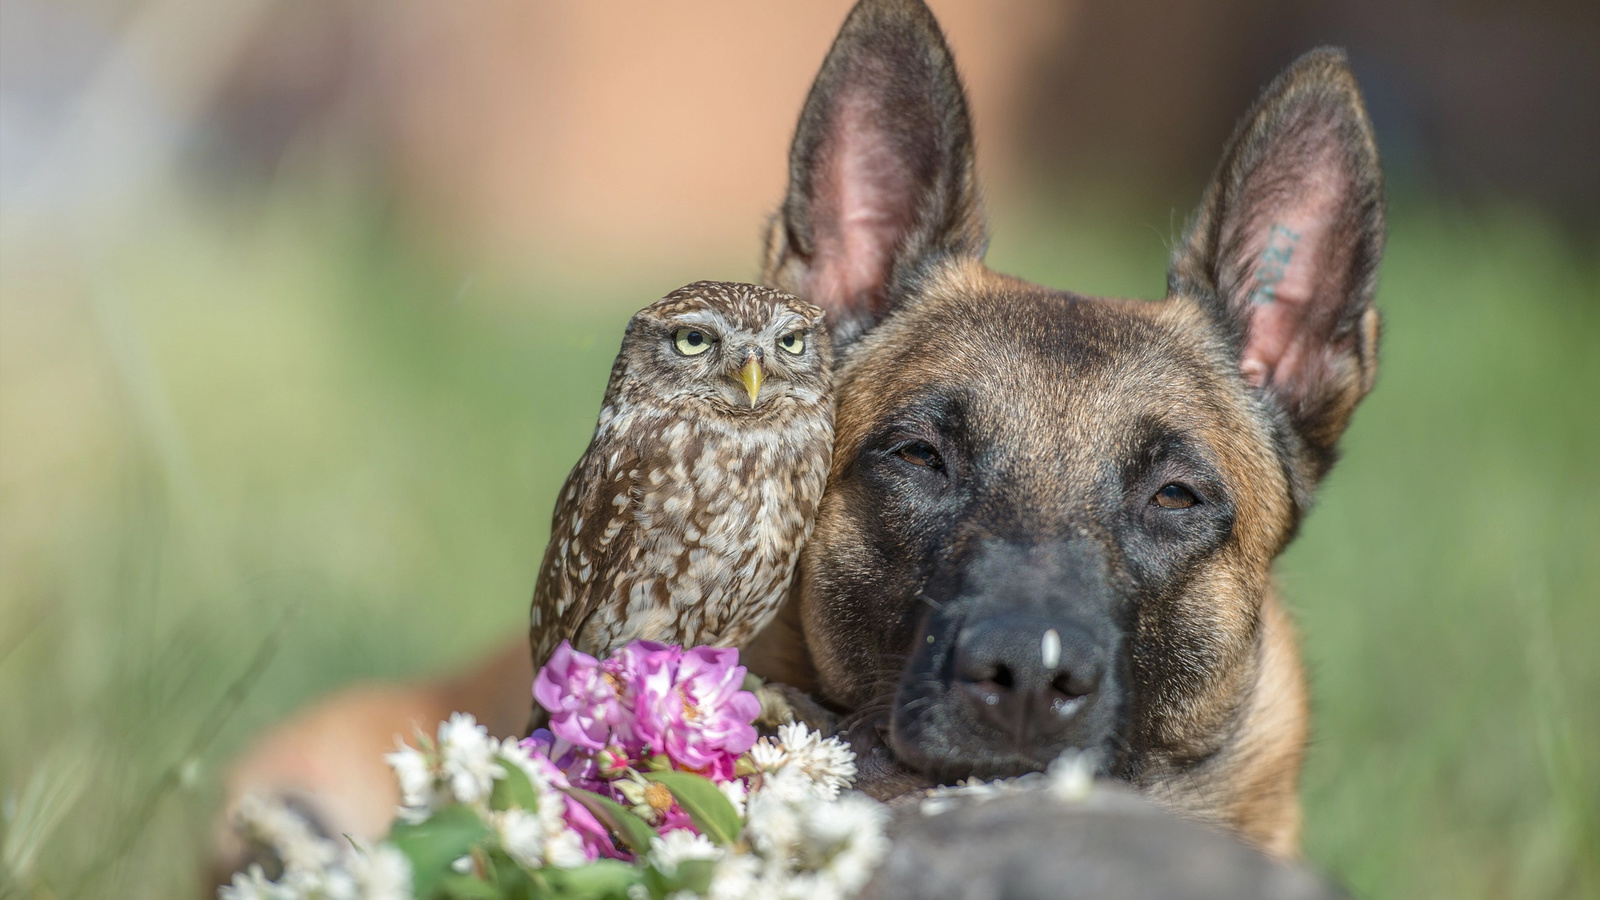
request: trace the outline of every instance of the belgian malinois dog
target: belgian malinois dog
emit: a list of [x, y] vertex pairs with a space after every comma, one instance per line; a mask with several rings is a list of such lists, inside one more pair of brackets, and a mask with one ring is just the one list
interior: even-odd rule
[[1381, 168], [1359, 91], [1341, 52], [1307, 53], [1268, 87], [1234, 133], [1198, 212], [1170, 262], [1167, 297], [1159, 302], [1093, 298], [1043, 287], [988, 270], [965, 94], [938, 26], [921, 0], [864, 0], [850, 13], [811, 90], [792, 144], [788, 193], [770, 228], [764, 280], [827, 309], [840, 346], [836, 443], [829, 484], [796, 583], [787, 633], [778, 628], [760, 646], [802, 643], [809, 652], [771, 674], [806, 686], [849, 717], [851, 741], [869, 756], [880, 796], [918, 783], [1036, 771], [1067, 747], [1095, 752], [1102, 775], [1128, 782], [1172, 807], [1221, 824], [1276, 854], [1293, 854], [1299, 838], [1297, 779], [1307, 735], [1305, 683], [1293, 628], [1272, 588], [1271, 563], [1292, 538], [1356, 405], [1374, 384], [1379, 318], [1371, 303], [1385, 234]]
[[[967, 102], [942, 33], [922, 0], [864, 0], [850, 13], [812, 88], [791, 147], [789, 190], [770, 229], [763, 279], [827, 309], [839, 348], [836, 444], [829, 484], [786, 611], [745, 653], [754, 670], [807, 691], [837, 712], [862, 757], [865, 789], [885, 798], [927, 784], [1037, 770], [1070, 747], [1093, 752], [1102, 776], [1123, 781], [1179, 811], [1224, 826], [1280, 857], [1297, 852], [1297, 779], [1308, 729], [1304, 678], [1293, 628], [1272, 587], [1271, 566], [1305, 516], [1356, 405], [1374, 385], [1379, 318], [1371, 303], [1385, 234], [1379, 158], [1357, 86], [1340, 52], [1320, 49], [1301, 58], [1268, 87], [1238, 128], [1170, 265], [1167, 298], [1157, 302], [1092, 298], [1032, 284], [987, 270]], [[397, 800], [379, 756], [395, 734], [432, 726], [452, 709], [472, 710], [502, 735], [521, 728], [532, 670], [520, 638], [478, 673], [443, 684], [361, 689], [330, 700], [280, 729], [232, 771], [229, 793], [291, 792], [334, 834], [381, 836]]]

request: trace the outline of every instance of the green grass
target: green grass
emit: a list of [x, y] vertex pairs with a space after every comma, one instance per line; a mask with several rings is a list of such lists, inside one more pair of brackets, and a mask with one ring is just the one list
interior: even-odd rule
[[[254, 731], [319, 693], [353, 679], [442, 671], [520, 627], [555, 488], [586, 441], [625, 316], [663, 290], [696, 277], [749, 277], [744, 260], [687, 260], [671, 271], [466, 273], [419, 255], [374, 220], [284, 200], [240, 222], [193, 211], [157, 214], [92, 260], [57, 247], [7, 246], [0, 288], [0, 724], [0, 895], [170, 897], [192, 892], [219, 767]], [[1600, 757], [1600, 510], [1593, 484], [1600, 447], [1600, 254], [1575, 250], [1537, 218], [1512, 211], [1467, 214], [1398, 200], [1380, 294], [1387, 324], [1380, 386], [1358, 414], [1318, 507], [1279, 570], [1304, 632], [1315, 692], [1315, 738], [1305, 783], [1308, 855], [1366, 898], [1573, 897], [1600, 893], [1600, 776], [1584, 764]], [[1168, 221], [1013, 216], [997, 228], [996, 267], [1085, 292], [1153, 296], [1161, 291]]]

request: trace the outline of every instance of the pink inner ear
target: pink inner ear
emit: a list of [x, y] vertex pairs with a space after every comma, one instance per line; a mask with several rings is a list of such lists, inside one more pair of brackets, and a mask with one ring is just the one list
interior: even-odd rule
[[1332, 229], [1340, 210], [1340, 179], [1319, 166], [1298, 182], [1293, 200], [1248, 223], [1254, 232], [1243, 241], [1245, 275], [1237, 282], [1249, 315], [1249, 332], [1239, 365], [1247, 380], [1256, 387], [1307, 377], [1308, 348], [1318, 346], [1331, 322], [1332, 309], [1339, 301], [1337, 285], [1329, 285]]
[[838, 99], [834, 129], [827, 142], [824, 180], [818, 192], [818, 208], [812, 218], [818, 225], [814, 258], [820, 262], [809, 283], [815, 303], [848, 313], [881, 312], [873, 307], [881, 301], [893, 255], [911, 224], [910, 202], [914, 192], [913, 175], [907, 171], [875, 119], [881, 114], [869, 94], [858, 90]]

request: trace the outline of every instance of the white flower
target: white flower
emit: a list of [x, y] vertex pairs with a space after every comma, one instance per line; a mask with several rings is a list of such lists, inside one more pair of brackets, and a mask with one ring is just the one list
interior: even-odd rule
[[[844, 898], [853, 896], [866, 884], [888, 847], [884, 829], [888, 808], [862, 794], [846, 793], [831, 801], [821, 799], [809, 785], [814, 784], [796, 767], [786, 767], [771, 775], [761, 789], [751, 796], [746, 834], [762, 864], [751, 870], [738, 865], [718, 866], [727, 873], [713, 878], [713, 897], [732, 897], [743, 891], [750, 896], [790, 898]], [[718, 889], [719, 880], [727, 882], [728, 887]]]
[[787, 762], [787, 754], [783, 745], [768, 736], [759, 740], [753, 745], [749, 752], [753, 764], [760, 770], [764, 772], [775, 772]]
[[786, 858], [801, 835], [801, 824], [794, 802], [807, 796], [801, 791], [781, 790], [780, 782], [798, 784], [802, 782], [797, 774], [780, 773], [767, 777], [761, 789], [751, 796], [747, 805], [747, 834], [756, 849], [769, 858]]
[[241, 801], [236, 816], [236, 827], [247, 840], [271, 849], [282, 862], [286, 873], [317, 873], [332, 865], [339, 857], [339, 846], [321, 837], [307, 821], [278, 799], [267, 800], [251, 795]]
[[662, 874], [670, 877], [676, 874], [680, 863], [690, 860], [715, 860], [721, 857], [723, 851], [704, 836], [685, 829], [674, 829], [659, 837], [652, 838], [649, 853], [650, 862]]
[[492, 822], [502, 847], [513, 860], [528, 868], [538, 868], [545, 864], [546, 829], [536, 814], [519, 809], [509, 809], [492, 814]]
[[757, 796], [767, 796], [790, 803], [800, 803], [810, 799], [825, 799], [825, 795], [815, 781], [806, 773], [797, 766], [785, 766], [774, 772], [764, 776]]
[[235, 873], [231, 883], [220, 888], [218, 894], [219, 900], [296, 900], [289, 891], [266, 879], [260, 864], [251, 864], [247, 871]]
[[562, 868], [569, 868], [585, 865], [588, 861], [581, 837], [576, 831], [564, 827], [561, 832], [547, 841], [545, 855], [550, 865]]
[[973, 778], [960, 781], [955, 785], [938, 787], [928, 791], [920, 804], [920, 811], [925, 816], [934, 816], [963, 805], [962, 800], [966, 800], [973, 804], [985, 802], [999, 797], [1048, 787], [1044, 773], [1032, 772], [1018, 777], [985, 781]]
[[1047, 769], [1048, 791], [1053, 798], [1064, 802], [1076, 802], [1085, 799], [1092, 789], [1095, 766], [1095, 759], [1093, 753], [1070, 750], [1064, 751]]
[[342, 868], [335, 866], [326, 869], [318, 870], [297, 869], [287, 871], [279, 883], [279, 887], [297, 900], [360, 900], [355, 883], [349, 872]]
[[855, 755], [846, 743], [836, 738], [823, 738], [820, 732], [809, 730], [804, 724], [796, 722], [779, 726], [777, 741], [768, 738], [757, 742], [750, 751], [752, 762], [766, 775], [762, 789], [767, 790], [771, 784], [783, 782], [782, 776], [804, 775], [804, 782], [793, 780], [781, 784], [780, 790], [803, 789], [821, 798], [830, 799], [838, 796], [839, 791], [850, 786], [856, 774]]
[[396, 775], [402, 795], [402, 815], [409, 820], [419, 821], [430, 812], [434, 793], [436, 773], [425, 755], [397, 738], [397, 749], [384, 757]]
[[581, 836], [568, 827], [562, 813], [564, 803], [561, 797], [542, 798], [541, 809], [537, 813], [515, 808], [490, 814], [490, 823], [496, 832], [502, 847], [513, 860], [529, 869], [549, 865], [564, 867], [580, 866], [587, 862]]
[[741, 778], [718, 783], [717, 786], [728, 799], [735, 809], [738, 816], [743, 819], [745, 815], [748, 792], [745, 782]]
[[761, 860], [750, 854], [724, 856], [715, 867], [708, 894], [709, 900], [745, 900], [766, 895], [769, 891], [758, 891], [761, 875]]
[[1096, 758], [1093, 752], [1068, 749], [1052, 762], [1045, 773], [1033, 772], [1012, 778], [989, 781], [969, 779], [952, 786], [944, 786], [929, 790], [919, 806], [924, 816], [938, 815], [961, 805], [963, 800], [973, 803], [981, 803], [1002, 796], [1042, 790], [1054, 799], [1065, 802], [1077, 802], [1088, 796], [1093, 786]]
[[820, 795], [828, 799], [838, 796], [839, 791], [850, 786], [857, 772], [854, 753], [846, 743], [836, 738], [823, 738], [820, 732], [808, 730], [804, 724], [796, 722], [778, 726], [778, 737], [784, 746], [787, 757], [784, 767], [796, 767], [808, 775], [817, 785]]
[[492, 790], [494, 780], [505, 775], [497, 759], [500, 744], [489, 736], [486, 728], [478, 724], [471, 714], [458, 712], [439, 726], [438, 737], [441, 752], [443, 773], [456, 799], [461, 803], [472, 804], [487, 799]]
[[498, 752], [503, 761], [512, 763], [525, 774], [532, 783], [541, 793], [552, 788], [548, 772], [539, 762], [534, 759], [530, 751], [522, 746], [516, 738], [507, 738], [499, 743]]
[[819, 875], [845, 896], [852, 896], [867, 883], [887, 849], [884, 827], [888, 817], [887, 807], [863, 795], [850, 792], [832, 803], [808, 804], [805, 817], [806, 838], [811, 854], [826, 861], [820, 868]]
[[379, 844], [369, 850], [352, 854], [349, 860], [349, 870], [362, 900], [412, 900], [412, 874], [410, 862], [396, 847], [388, 844]]

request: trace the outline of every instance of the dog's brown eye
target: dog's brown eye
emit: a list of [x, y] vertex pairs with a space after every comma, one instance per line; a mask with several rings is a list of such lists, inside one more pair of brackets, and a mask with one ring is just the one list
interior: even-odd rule
[[901, 448], [896, 452], [902, 459], [914, 465], [935, 469], [942, 468], [942, 461], [937, 452], [930, 445], [919, 443], [912, 443]]
[[1197, 505], [1199, 501], [1197, 496], [1190, 490], [1176, 483], [1169, 483], [1161, 488], [1153, 498], [1153, 502], [1160, 507], [1168, 509], [1184, 509]]

